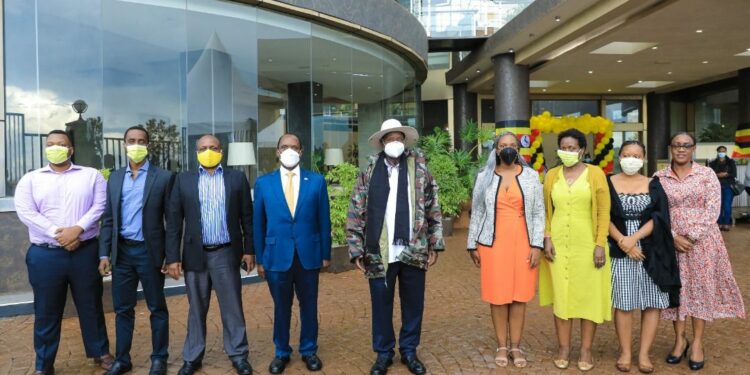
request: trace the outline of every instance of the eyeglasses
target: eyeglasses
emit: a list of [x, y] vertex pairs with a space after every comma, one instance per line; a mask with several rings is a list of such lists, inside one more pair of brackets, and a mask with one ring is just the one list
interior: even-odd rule
[[688, 144], [671, 144], [670, 147], [674, 149], [683, 149], [688, 150], [693, 148], [695, 144], [691, 144], [687, 143]]

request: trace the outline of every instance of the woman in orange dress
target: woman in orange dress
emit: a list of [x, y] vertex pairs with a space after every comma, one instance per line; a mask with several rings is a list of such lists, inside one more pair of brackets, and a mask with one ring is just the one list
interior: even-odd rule
[[[481, 299], [491, 305], [491, 315], [497, 338], [498, 346], [495, 362], [502, 367], [507, 366], [509, 356], [516, 367], [526, 367], [525, 355], [520, 348], [526, 305], [535, 295], [538, 263], [542, 252], [545, 220], [543, 190], [537, 172], [525, 165], [518, 152], [519, 144], [517, 137], [509, 132], [498, 136], [495, 141], [495, 147], [489, 156], [487, 166], [479, 173], [473, 195], [472, 209], [467, 248], [475, 265], [480, 268], [481, 286]], [[506, 345], [510, 331], [510, 350]]]

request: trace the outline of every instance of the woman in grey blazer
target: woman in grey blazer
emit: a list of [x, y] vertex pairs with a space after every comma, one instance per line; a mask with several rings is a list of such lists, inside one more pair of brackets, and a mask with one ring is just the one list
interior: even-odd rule
[[[495, 361], [498, 366], [506, 367], [510, 357], [515, 367], [525, 367], [527, 363], [524, 352], [519, 347], [524, 323], [526, 303], [534, 298], [537, 278], [537, 267], [542, 253], [545, 221], [543, 190], [538, 173], [527, 166], [520, 155], [518, 138], [513, 133], [505, 132], [496, 137], [494, 150], [490, 153], [487, 164], [478, 175], [474, 190], [467, 248], [475, 265], [480, 268], [481, 280], [481, 299], [491, 304], [491, 315], [498, 343]], [[507, 346], [508, 330], [510, 334], [510, 350]]]

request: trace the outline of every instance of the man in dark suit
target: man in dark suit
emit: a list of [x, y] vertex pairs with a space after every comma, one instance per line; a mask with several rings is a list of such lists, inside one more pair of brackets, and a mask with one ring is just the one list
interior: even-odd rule
[[221, 167], [222, 149], [219, 139], [212, 135], [205, 135], [196, 142], [197, 158], [200, 164], [198, 170], [183, 172], [177, 176], [170, 197], [167, 226], [167, 246], [166, 261], [171, 278], [178, 279], [184, 268], [189, 305], [188, 331], [183, 350], [184, 363], [179, 372], [180, 375], [191, 375], [201, 367], [205, 349], [206, 321], [212, 287], [216, 292], [221, 312], [225, 350], [238, 374], [252, 374], [252, 368], [247, 359], [249, 351], [242, 305], [240, 268], [242, 264], [248, 273], [255, 265], [252, 236], [252, 204], [249, 183], [242, 172]]
[[125, 131], [124, 140], [128, 161], [128, 167], [111, 172], [107, 189], [106, 207], [102, 219], [99, 252], [100, 259], [99, 272], [103, 275], [112, 274], [112, 292], [114, 309], [116, 313], [116, 361], [106, 375], [123, 374], [133, 369], [130, 354], [135, 320], [134, 308], [137, 302], [137, 288], [140, 280], [147, 305], [151, 313], [152, 347], [150, 375], [166, 375], [169, 338], [168, 313], [164, 292], [164, 275], [162, 271], [165, 254], [165, 216], [168, 197], [174, 178], [173, 174], [150, 164], [148, 158], [149, 133], [141, 126], [134, 126]]
[[295, 134], [285, 134], [278, 140], [277, 153], [282, 164], [281, 169], [258, 178], [255, 185], [254, 228], [255, 249], [259, 258], [258, 269], [259, 275], [266, 278], [274, 303], [274, 324], [273, 339], [276, 347], [275, 356], [268, 369], [273, 374], [282, 374], [293, 350], [289, 345], [289, 335], [292, 305], [295, 292], [299, 303], [301, 326], [299, 350], [308, 370], [319, 371], [322, 367], [322, 361], [316, 356], [318, 331], [317, 312], [318, 285], [320, 268], [329, 267], [331, 252], [331, 230], [327, 187], [322, 175], [299, 168], [299, 161], [303, 151], [300, 140]]

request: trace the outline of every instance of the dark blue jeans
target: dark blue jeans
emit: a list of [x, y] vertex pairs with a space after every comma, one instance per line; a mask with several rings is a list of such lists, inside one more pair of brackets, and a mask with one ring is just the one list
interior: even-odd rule
[[421, 338], [421, 329], [424, 306], [424, 299], [426, 272], [422, 269], [399, 262], [388, 264], [386, 278], [369, 279], [372, 308], [372, 340], [373, 350], [380, 356], [393, 356], [396, 342], [393, 324], [393, 303], [397, 279], [401, 306], [401, 327], [399, 337], [399, 350], [402, 357], [408, 355], [415, 354]]
[[68, 286], [71, 290], [73, 299], [78, 315], [86, 356], [90, 358], [96, 358], [109, 353], [109, 346], [102, 304], [103, 285], [101, 276], [98, 271], [98, 240], [93, 240], [71, 253], [63, 248], [48, 248], [31, 245], [26, 256], [29, 279], [33, 289], [35, 318], [34, 323], [34, 347], [36, 355], [35, 368], [40, 371], [49, 371], [54, 364], [59, 345], [62, 320], [67, 297]]
[[140, 280], [150, 316], [152, 347], [151, 359], [167, 360], [168, 354], [169, 332], [168, 319], [168, 312], [164, 292], [164, 286], [165, 278], [159, 267], [155, 266], [144, 245], [138, 246], [127, 246], [121, 243], [118, 247], [117, 263], [113, 266], [112, 277], [112, 295], [114, 308], [116, 315], [116, 360], [127, 365], [131, 364], [130, 350], [132, 342], [135, 320], [134, 308], [137, 302], [137, 288]]
[[319, 277], [320, 269], [307, 270], [303, 268], [295, 251], [293, 263], [290, 269], [284, 272], [266, 271], [266, 276], [270, 292], [274, 302], [274, 317], [273, 340], [276, 348], [275, 355], [281, 357], [289, 357], [293, 351], [289, 344], [292, 307], [295, 292], [299, 303], [300, 315], [300, 340], [299, 353], [304, 356], [315, 354], [318, 348], [317, 342], [318, 334], [317, 307]]
[[721, 213], [719, 217], [718, 224], [723, 225], [732, 225], [732, 205], [734, 197], [733, 191], [729, 185], [721, 185]]

